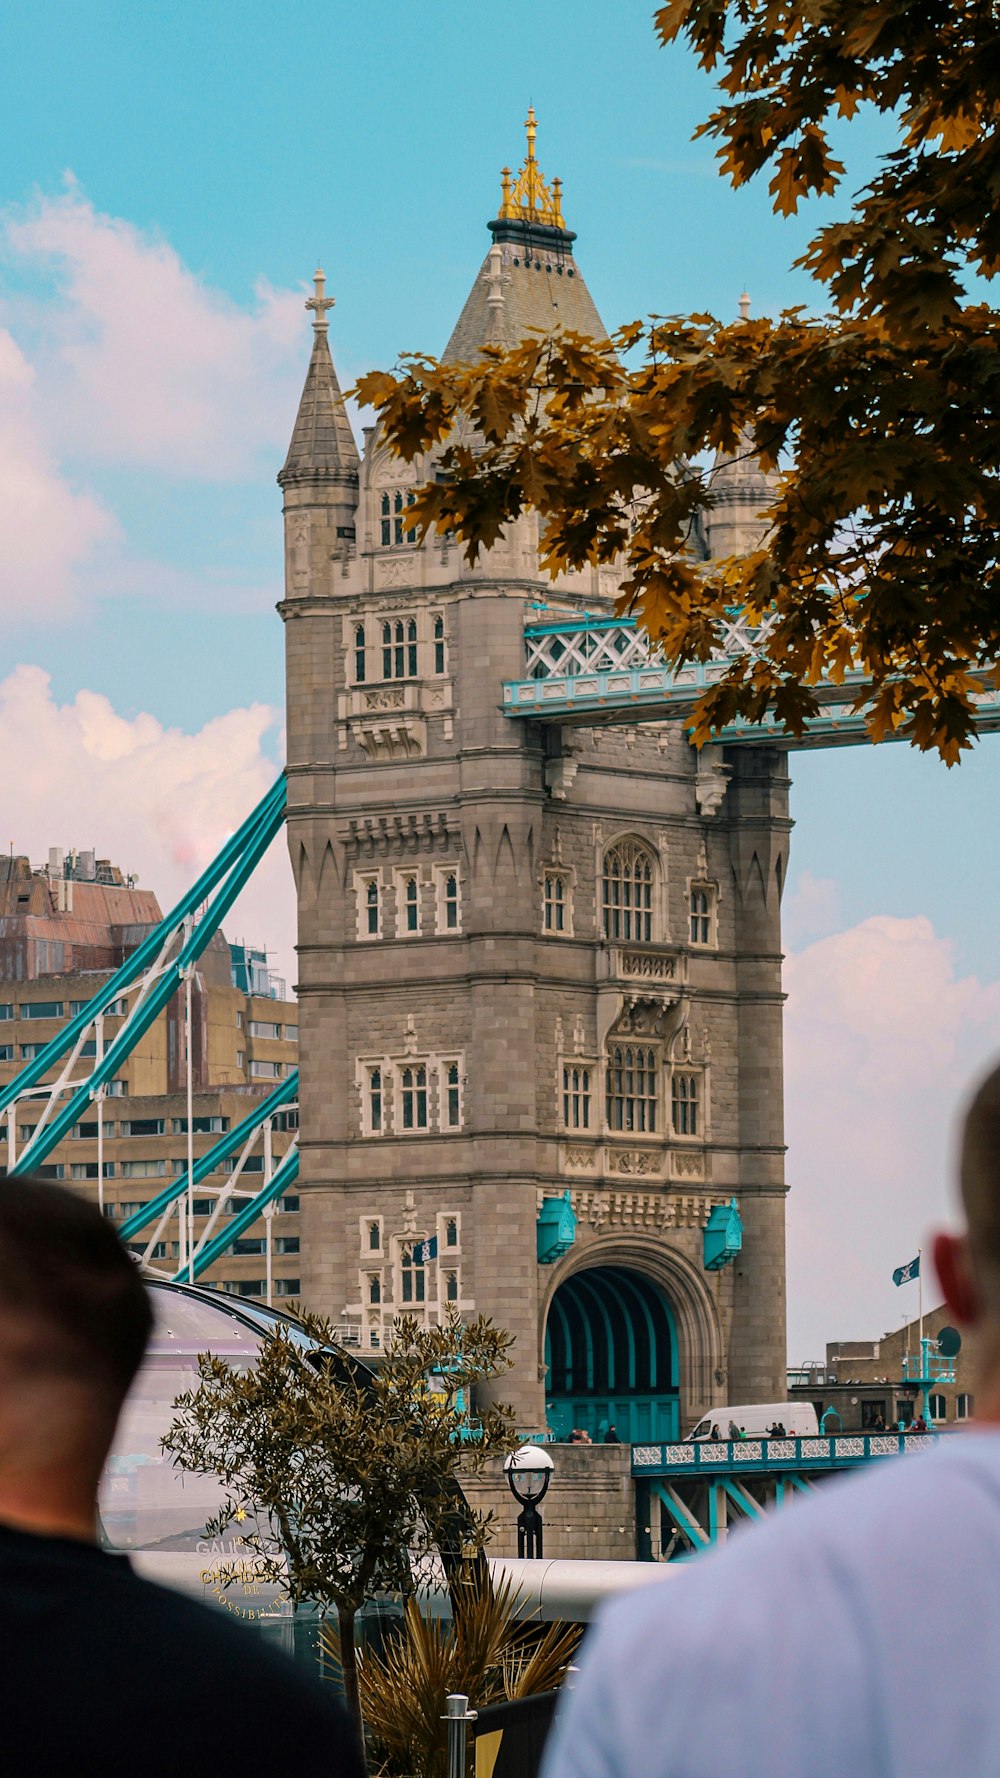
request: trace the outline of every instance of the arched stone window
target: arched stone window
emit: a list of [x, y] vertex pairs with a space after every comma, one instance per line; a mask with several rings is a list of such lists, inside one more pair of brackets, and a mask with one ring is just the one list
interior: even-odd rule
[[603, 933], [610, 942], [650, 943], [653, 935], [653, 894], [656, 866], [653, 854], [642, 842], [626, 837], [611, 847], [605, 855], [602, 882]]

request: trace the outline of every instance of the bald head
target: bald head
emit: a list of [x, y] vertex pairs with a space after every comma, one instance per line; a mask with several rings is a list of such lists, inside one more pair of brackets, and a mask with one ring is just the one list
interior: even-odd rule
[[141, 1361], [153, 1325], [149, 1301], [138, 1270], [106, 1219], [93, 1204], [47, 1181], [27, 1177], [0, 1179], [0, 1387], [27, 1389], [56, 1381], [92, 1398], [95, 1415], [115, 1420]]

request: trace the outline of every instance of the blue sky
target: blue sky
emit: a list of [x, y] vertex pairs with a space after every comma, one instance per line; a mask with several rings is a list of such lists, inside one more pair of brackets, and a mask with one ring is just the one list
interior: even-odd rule
[[[817, 300], [813, 287], [790, 267], [820, 214], [776, 220], [763, 187], [733, 194], [691, 132], [712, 103], [712, 87], [683, 49], [657, 49], [648, 1], [510, 0], [501, 8], [444, 0], [260, 4], [56, 0], [43, 10], [15, 0], [0, 21], [0, 485], [7, 466], [8, 507], [0, 490], [0, 617], [0, 743], [36, 735], [29, 764], [6, 800], [13, 843], [38, 858], [54, 840], [128, 852], [166, 897], [264, 784], [281, 757], [280, 500], [274, 480], [292, 422], [310, 341], [300, 303], [318, 255], [338, 301], [330, 334], [343, 382], [409, 348], [440, 350], [483, 255], [503, 163], [520, 164], [526, 106], [536, 106], [542, 170], [561, 175], [581, 267], [609, 326], [649, 312], [732, 311], [745, 285], [757, 311]], [[848, 1264], [845, 1219], [869, 1223], [871, 1260], [809, 1307], [801, 1283], [793, 1289], [796, 1346], [883, 1329], [898, 1303], [879, 1280], [905, 1257], [944, 1203], [945, 1118], [962, 1078], [999, 1042], [1000, 944], [989, 885], [995, 864], [999, 738], [952, 773], [901, 746], [796, 756], [787, 934], [813, 1013], [790, 1015], [790, 1175], [800, 1192], [791, 1235], [796, 1266], [824, 1269], [827, 1249]], [[832, 1114], [880, 1121], [852, 1159], [850, 1190], [822, 1132]], [[929, 1021], [919, 1118], [897, 1067], [916, 1020]], [[286, 892], [276, 877], [248, 914], [287, 955]], [[854, 184], [870, 169], [884, 136], [864, 119], [842, 136]], [[929, 1003], [906, 998], [914, 983], [938, 983]], [[895, 1082], [882, 1112], [873, 1082]], [[846, 1057], [835, 1081], [827, 1073], [830, 1055]]]

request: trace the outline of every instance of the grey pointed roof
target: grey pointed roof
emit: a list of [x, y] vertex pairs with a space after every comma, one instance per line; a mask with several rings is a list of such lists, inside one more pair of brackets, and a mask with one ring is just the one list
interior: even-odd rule
[[286, 460], [277, 478], [280, 485], [299, 479], [357, 479], [360, 463], [359, 455], [331, 356], [325, 319], [316, 323], [313, 349]]
[[573, 255], [574, 232], [531, 222], [498, 219], [489, 224], [495, 243], [484, 260], [444, 352], [445, 362], [474, 361], [488, 342], [512, 349], [534, 330], [550, 333], [562, 328], [602, 341], [608, 334]]

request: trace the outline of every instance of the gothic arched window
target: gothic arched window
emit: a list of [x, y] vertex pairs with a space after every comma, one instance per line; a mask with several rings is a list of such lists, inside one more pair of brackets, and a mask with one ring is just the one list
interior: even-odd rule
[[365, 628], [362, 623], [355, 626], [354, 638], [355, 660], [355, 681], [362, 684], [366, 677], [366, 643]]
[[606, 1116], [608, 1127], [613, 1131], [654, 1134], [657, 1126], [657, 1090], [658, 1058], [655, 1049], [643, 1045], [613, 1044], [608, 1051], [606, 1074]]
[[605, 938], [612, 942], [649, 943], [652, 938], [653, 887], [656, 867], [652, 854], [641, 842], [627, 838], [613, 845], [605, 855], [602, 884], [603, 930]]

